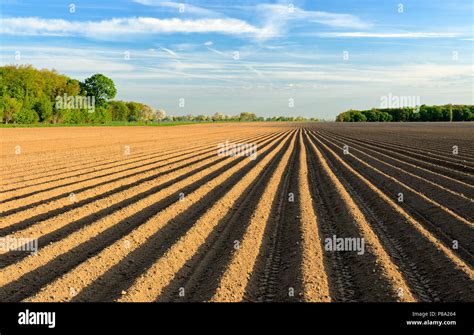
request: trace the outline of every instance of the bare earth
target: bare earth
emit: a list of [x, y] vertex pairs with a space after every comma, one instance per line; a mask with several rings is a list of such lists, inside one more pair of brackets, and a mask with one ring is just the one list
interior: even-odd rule
[[[474, 127], [472, 123], [434, 124], [245, 123], [165, 127], [105, 127], [0, 129], [1, 178], [0, 183], [0, 237], [38, 239], [38, 254], [0, 247], [0, 301], [474, 301]], [[257, 157], [218, 155], [218, 144], [226, 142], [258, 145]], [[363, 240], [364, 252], [327, 250], [325, 240], [333, 237]]]

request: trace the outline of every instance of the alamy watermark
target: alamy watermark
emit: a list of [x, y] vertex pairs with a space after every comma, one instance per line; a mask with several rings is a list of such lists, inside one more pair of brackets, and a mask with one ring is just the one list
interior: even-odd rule
[[380, 108], [384, 109], [387, 108], [400, 108], [409, 107], [416, 108], [421, 105], [420, 100], [420, 96], [401, 96], [393, 95], [392, 93], [388, 93], [390, 94], [382, 96], [380, 98]]
[[222, 157], [227, 156], [236, 157], [241, 156], [250, 157], [250, 160], [255, 160], [257, 157], [257, 145], [253, 143], [233, 143], [228, 141], [218, 144], [217, 154]]
[[50, 328], [55, 328], [56, 322], [56, 316], [55, 312], [39, 312], [29, 311], [27, 308], [25, 311], [18, 314], [18, 325], [44, 325]]
[[365, 250], [365, 242], [364, 238], [344, 238], [334, 235], [325, 239], [325, 251], [355, 251], [359, 255], [364, 254]]
[[65, 93], [63, 96], [57, 96], [55, 100], [55, 105], [56, 109], [77, 109], [86, 110], [90, 113], [93, 113], [95, 109], [95, 96], [70, 96]]
[[33, 254], [37, 254], [38, 250], [38, 240], [30, 238], [19, 238], [8, 236], [4, 237], [0, 237], [0, 250], [7, 251], [17, 251], [30, 252]]

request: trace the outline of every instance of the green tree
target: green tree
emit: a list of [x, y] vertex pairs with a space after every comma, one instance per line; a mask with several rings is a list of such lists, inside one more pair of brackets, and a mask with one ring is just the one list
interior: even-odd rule
[[225, 115], [223, 113], [217, 112], [212, 116], [212, 120], [215, 121], [220, 121], [225, 120]]
[[109, 104], [109, 109], [111, 113], [113, 122], [114, 121], [128, 121], [129, 114], [129, 110], [127, 106], [127, 104], [122, 101], [111, 101]]
[[112, 117], [111, 113], [107, 107], [103, 106], [98, 106], [100, 107], [96, 107], [93, 113], [89, 113], [88, 117], [91, 122], [94, 123], [105, 123], [111, 121], [112, 121]]
[[413, 111], [410, 115], [410, 119], [409, 121], [417, 122], [420, 121], [420, 113], [418, 112]]
[[453, 121], [462, 121], [463, 119], [463, 111], [462, 106], [457, 105], [453, 105], [455, 106], [452, 106], [453, 116]]
[[[412, 107], [395, 108], [387, 109], [389, 108], [379, 110], [375, 109], [359, 111], [355, 110], [349, 110], [336, 116], [336, 122], [362, 122], [364, 116], [367, 121], [391, 122], [420, 121], [427, 121], [431, 122], [442, 121], [472, 121], [474, 117], [474, 105], [450, 105], [438, 106], [432, 106], [422, 105], [416, 110]], [[363, 117], [360, 116], [361, 113]]]
[[352, 116], [352, 112], [350, 111], [343, 113], [342, 117], [342, 121], [345, 122], [351, 122], [353, 121]]
[[380, 112], [376, 109], [375, 108], [368, 111], [364, 111], [363, 113], [365, 116], [368, 122], [375, 122], [379, 121], [379, 114]]
[[27, 106], [23, 106], [17, 113], [13, 114], [13, 118], [12, 119], [15, 123], [22, 124], [30, 124], [38, 122], [39, 120], [38, 114], [32, 109]]
[[451, 104], [450, 103], [447, 107], [447, 118], [449, 122], [452, 122], [453, 120], [453, 109]]
[[239, 119], [241, 121], [255, 121], [257, 117], [255, 117], [257, 116], [253, 113], [244, 112], [240, 114]]
[[385, 112], [381, 112], [379, 115], [379, 121], [382, 122], [388, 122], [392, 121], [392, 117], [389, 113]]
[[444, 120], [443, 115], [443, 109], [439, 106], [432, 106], [431, 109], [431, 117], [430, 121], [442, 121]]
[[1, 104], [3, 108], [3, 116], [5, 123], [6, 124], [13, 120], [13, 116], [18, 114], [21, 110], [22, 106], [22, 102], [14, 98], [7, 96], [3, 96], [2, 99]]
[[142, 108], [143, 105], [137, 102], [127, 102], [126, 104], [128, 108], [129, 112], [128, 116], [128, 120], [129, 122], [138, 121], [139, 119], [139, 113]]
[[205, 121], [207, 120], [207, 116], [203, 115], [199, 115], [194, 118], [198, 121]]
[[431, 121], [432, 115], [431, 108], [430, 106], [422, 105], [420, 107], [420, 112], [419, 110], [420, 116], [420, 121]]
[[51, 102], [47, 96], [43, 96], [34, 104], [33, 108], [36, 112], [39, 117], [40, 122], [50, 122], [52, 118], [53, 112], [53, 106]]
[[367, 117], [366, 119], [365, 115], [358, 111], [354, 111], [353, 113], [352, 111], [352, 120], [355, 122], [363, 122], [367, 121]]
[[[66, 110], [63, 110], [62, 113], [63, 113], [62, 118], [63, 116], [62, 122], [69, 124], [73, 124], [86, 123], [88, 122], [89, 113], [87, 110], [75, 109], [70, 109]], [[95, 117], [98, 117], [98, 115], [93, 113], [91, 115]], [[99, 122], [101, 121], [96, 121]]]
[[103, 107], [107, 106], [108, 100], [113, 99], [116, 95], [117, 91], [114, 82], [109, 78], [101, 74], [96, 74], [86, 79], [81, 85], [82, 94], [95, 97], [95, 101], [96, 107]]
[[462, 121], [471, 121], [472, 119], [472, 115], [469, 107], [467, 106], [463, 106], [462, 111]]

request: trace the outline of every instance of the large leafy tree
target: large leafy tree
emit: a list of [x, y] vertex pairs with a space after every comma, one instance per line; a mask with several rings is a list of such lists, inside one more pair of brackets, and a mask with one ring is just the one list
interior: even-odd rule
[[95, 101], [96, 107], [107, 107], [108, 100], [112, 99], [117, 95], [117, 91], [113, 80], [101, 74], [96, 74], [84, 80], [84, 82], [81, 85], [82, 93], [86, 95], [95, 97]]

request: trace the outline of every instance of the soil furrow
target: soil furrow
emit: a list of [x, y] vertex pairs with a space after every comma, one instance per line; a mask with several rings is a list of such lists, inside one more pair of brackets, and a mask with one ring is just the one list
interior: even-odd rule
[[[226, 181], [227, 185], [231, 185], [241, 174], [237, 173], [234, 178], [227, 180], [233, 174], [249, 164], [251, 165], [252, 161], [244, 157], [230, 168], [217, 172], [213, 179], [201, 186], [191, 193], [186, 195], [185, 201], [175, 201], [172, 205], [161, 210], [156, 215], [145, 220], [139, 220], [140, 224], [136, 229], [120, 234], [115, 241], [103, 250], [92, 257], [87, 257], [82, 259], [85, 263], [76, 262], [78, 266], [71, 271], [66, 273], [51, 284], [47, 286], [32, 299], [44, 299], [53, 300], [57, 299], [68, 300], [75, 298], [68, 291], [59, 289], [62, 285], [57, 283], [70, 282], [78, 293], [102, 274], [109, 270], [114, 265], [131, 255], [137, 250], [152, 236], [163, 227], [169, 225], [169, 221], [177, 216], [205, 197], [214, 187], [219, 185]], [[268, 150], [273, 150], [275, 144], [283, 140], [279, 137]], [[55, 292], [53, 298], [48, 298], [49, 294], [46, 292]], [[118, 273], [114, 272], [118, 278], [124, 278]], [[143, 259], [139, 257], [135, 261]], [[75, 275], [82, 272], [82, 275]], [[86, 298], [83, 294], [81, 298]]]
[[[160, 167], [166, 167], [166, 163], [165, 165], [154, 166], [156, 164], [168, 161], [169, 157], [162, 158], [161, 155], [151, 156], [144, 160], [140, 160], [137, 162], [132, 162], [121, 164], [105, 170], [111, 170], [106, 173], [99, 174], [95, 171], [87, 174], [92, 176], [83, 178], [62, 184], [61, 183], [50, 186], [44, 189], [40, 187], [31, 187], [30, 192], [25, 194], [17, 195], [2, 201], [2, 206], [7, 208], [11, 207], [9, 203], [13, 201], [21, 199], [24, 204], [29, 202], [24, 198], [32, 198], [33, 201], [40, 194], [46, 192], [48, 193], [42, 196], [50, 196], [49, 193], [55, 194], [56, 193], [51, 191], [70, 186], [76, 187], [83, 184], [83, 183], [87, 185], [90, 180], [100, 184], [100, 180], [107, 180], [110, 176], [119, 175], [119, 177], [111, 180], [117, 180], [122, 178], [121, 173], [132, 171], [139, 171], [140, 173], [144, 173]], [[170, 156], [174, 159], [179, 157], [183, 157], [180, 161], [184, 161], [184, 160], [197, 157], [203, 153], [212, 153], [216, 151], [216, 144], [209, 146], [201, 150], [188, 150], [188, 152], [182, 155], [169, 154], [164, 156]], [[149, 166], [153, 166], [151, 169], [143, 169]], [[125, 167], [130, 164], [134, 164], [131, 167]], [[250, 141], [254, 139], [246, 139]], [[157, 160], [156, 158], [161, 158]]]
[[[313, 167], [319, 165], [323, 169], [318, 169], [318, 173], [324, 172], [324, 181], [319, 174], [316, 180], [320, 180], [318, 188], [314, 189], [316, 195], [323, 198], [323, 203], [327, 210], [321, 209], [322, 213], [331, 217], [320, 221], [326, 225], [326, 232], [323, 236], [325, 240], [325, 248], [326, 254], [341, 254], [333, 249], [327, 250], [328, 238], [351, 238], [363, 239], [365, 246], [365, 251], [344, 250], [344, 259], [337, 259], [337, 257], [328, 257], [332, 261], [336, 260], [335, 273], [342, 272], [342, 278], [348, 276], [343, 272], [350, 270], [349, 285], [341, 284], [341, 280], [336, 280], [339, 296], [335, 295], [337, 300], [388, 301], [398, 300], [405, 301], [414, 301], [414, 297], [407, 285], [406, 280], [398, 270], [360, 209], [351, 197], [341, 181], [342, 176], [338, 175], [333, 166], [318, 148], [306, 133], [306, 139], [310, 149], [316, 155], [318, 164], [311, 163]], [[346, 223], [342, 225], [341, 214], [335, 211], [345, 211], [347, 216]], [[401, 288], [405, 291], [405, 295], [399, 296], [396, 292]], [[341, 207], [337, 209], [336, 201], [341, 202]], [[331, 199], [327, 199], [331, 193], [335, 196]], [[356, 283], [352, 289], [350, 283]], [[323, 188], [329, 186], [328, 192]], [[345, 289], [348, 285], [350, 289]]]
[[[393, 157], [393, 155], [382, 153], [380, 148], [374, 149], [373, 146], [362, 145], [355, 141], [335, 135], [329, 135], [329, 138], [337, 140], [343, 144], [349, 144], [354, 148], [361, 148], [357, 150], [366, 154], [368, 150], [374, 157], [378, 157], [382, 160], [391, 162], [391, 164], [404, 170], [408, 173], [411, 173], [441, 188], [446, 190], [454, 195], [463, 197], [473, 202], [474, 194], [474, 186], [466, 184], [457, 180], [444, 175], [410, 163]], [[319, 132], [317, 133], [327, 136], [326, 132]]]
[[[287, 191], [288, 178], [284, 178], [284, 171], [288, 172], [289, 167], [293, 166], [294, 155], [293, 151], [295, 145], [296, 135], [294, 135], [288, 148], [279, 162], [271, 177], [266, 184], [263, 192], [257, 199], [258, 203], [250, 218], [244, 234], [239, 241], [238, 248], [235, 248], [231, 259], [226, 268], [224, 273], [220, 279], [219, 284], [211, 300], [214, 301], [242, 301], [244, 297], [249, 280], [254, 268], [262, 243], [266, 227], [270, 218], [272, 208], [277, 197], [277, 191], [281, 182], [286, 186], [283, 190]], [[235, 218], [233, 224], [237, 223], [240, 219], [241, 214], [237, 212], [233, 214]], [[286, 286], [283, 282], [279, 285]]]
[[276, 149], [271, 154], [266, 156], [257, 163], [252, 171], [245, 175], [219, 202], [214, 204], [204, 215], [197, 220], [191, 229], [182, 237], [156, 262], [140, 277], [135, 282], [119, 301], [153, 301], [161, 294], [163, 290], [171, 281], [174, 277], [175, 273], [181, 269], [186, 263], [205, 242], [207, 238], [227, 212], [233, 208], [238, 197], [245, 189], [257, 179], [260, 174], [270, 163], [272, 159], [282, 148], [285, 143], [280, 143]]
[[[471, 241], [471, 237], [473, 234], [473, 223], [461, 217], [444, 206], [427, 197], [426, 195], [401, 182], [397, 179], [383, 172], [364, 161], [360, 160], [349, 152], [346, 159], [353, 166], [369, 179], [373, 181], [375, 185], [380, 185], [380, 189], [387, 194], [390, 194], [392, 199], [397, 199], [401, 191], [403, 195], [403, 202], [400, 204], [421, 223], [447, 245], [452, 245], [453, 240], [459, 241], [459, 247], [456, 251], [471, 267], [474, 262], [473, 254], [474, 250]], [[335, 146], [338, 151], [342, 152], [342, 148], [336, 146], [323, 138], [320, 139], [323, 141], [327, 141], [330, 145]]]
[[[393, 165], [385, 161], [381, 160], [354, 147], [348, 147], [353, 150], [348, 153], [359, 161], [365, 161], [368, 165], [372, 166], [396, 179], [405, 185], [410, 185], [410, 189], [424, 189], [423, 194], [429, 199], [433, 201], [436, 206], [444, 208], [454, 215], [456, 218], [465, 219], [463, 222], [467, 224], [471, 224], [474, 213], [474, 200], [466, 198], [459, 194], [450, 192], [441, 186]], [[342, 150], [345, 142], [332, 138], [331, 139], [318, 133], [317, 134], [323, 139], [334, 145], [339, 142], [337, 148]], [[365, 159], [360, 156], [354, 154], [354, 150], [362, 154]], [[453, 198], [452, 195], [460, 197], [461, 198]]]
[[[378, 213], [379, 218], [375, 223], [375, 230], [384, 231], [381, 235], [381, 241], [387, 243], [387, 238], [394, 242], [392, 246], [387, 245], [387, 250], [393, 247], [400, 251], [400, 256], [392, 255], [393, 260], [405, 274], [408, 282], [415, 293], [422, 300], [430, 301], [438, 298], [442, 301], [457, 301], [472, 300], [474, 290], [473, 279], [474, 273], [471, 268], [461, 261], [453, 252], [442, 244], [421, 225], [393, 201], [377, 188], [368, 180], [353, 169], [335, 153], [317, 138], [312, 136], [331, 157], [331, 161], [337, 166], [339, 172], [348, 182], [363, 201], [370, 204], [374, 212]], [[399, 291], [400, 295], [405, 295], [405, 290]], [[428, 291], [430, 295], [424, 295], [423, 290]], [[423, 285], [418, 284], [420, 281]]]
[[[54, 212], [54, 215], [64, 212], [64, 209], [78, 208], [99, 198], [103, 198], [108, 195], [126, 190], [141, 183], [152, 180], [167, 173], [175, 171], [181, 168], [186, 167], [204, 160], [210, 158], [214, 157], [217, 150], [215, 148], [208, 151], [206, 156], [203, 155], [189, 158], [175, 160], [172, 157], [169, 162], [156, 167], [150, 168], [143, 171], [136, 171], [125, 175], [125, 177], [119, 177], [111, 179], [107, 179], [100, 183], [91, 185], [77, 189], [72, 189], [68, 192], [60, 194], [48, 199], [37, 201], [34, 203], [9, 210], [2, 213], [5, 219], [0, 225], [0, 227], [10, 225], [22, 220], [27, 215], [29, 221], [35, 222], [50, 217]], [[75, 202], [71, 200], [71, 192], [74, 196]], [[21, 212], [30, 209], [32, 209], [26, 214]], [[138, 175], [142, 179], [136, 179]], [[7, 215], [13, 215], [8, 218]]]

